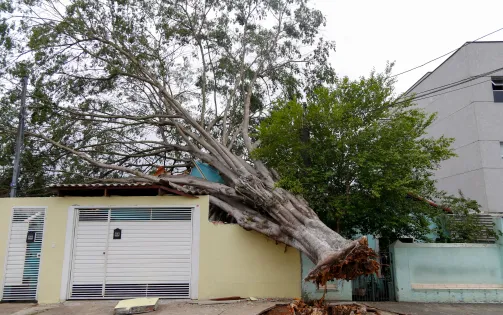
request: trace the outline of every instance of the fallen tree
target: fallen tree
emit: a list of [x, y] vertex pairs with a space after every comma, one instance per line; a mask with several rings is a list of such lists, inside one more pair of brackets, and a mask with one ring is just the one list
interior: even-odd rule
[[[278, 178], [275, 172], [250, 156], [256, 145], [253, 140], [254, 127], [276, 97], [295, 98], [317, 85], [333, 81], [334, 75], [326, 60], [334, 44], [322, 40], [317, 33], [325, 21], [322, 13], [309, 7], [305, 0], [259, 1], [255, 0], [223, 1], [196, 0], [148, 1], [72, 1], [68, 4], [51, 1], [37, 1], [6, 6], [12, 16], [10, 34], [14, 43], [3, 58], [18, 54], [13, 60], [10, 73], [14, 76], [30, 71], [31, 81], [29, 107], [38, 116], [28, 128], [26, 135], [42, 140], [51, 148], [62, 149], [97, 168], [111, 170], [107, 180], [120, 181], [142, 180], [171, 187], [189, 193], [196, 190], [209, 194], [211, 204], [228, 213], [245, 229], [256, 231], [305, 253], [317, 265], [306, 279], [321, 283], [334, 278], [350, 279], [362, 274], [374, 273], [378, 268], [365, 239], [347, 240], [326, 226], [303, 198], [275, 186]], [[150, 171], [162, 162], [174, 171], [195, 160], [202, 161], [216, 168], [224, 180], [222, 184], [187, 175], [152, 176]], [[58, 116], [59, 121], [71, 122], [71, 132], [59, 129], [50, 118]], [[14, 126], [2, 126], [4, 132], [12, 131]], [[306, 46], [315, 48], [305, 54], [302, 49]]]

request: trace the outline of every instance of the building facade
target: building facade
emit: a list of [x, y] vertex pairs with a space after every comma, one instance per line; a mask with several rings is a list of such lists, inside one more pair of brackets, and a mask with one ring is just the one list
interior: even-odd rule
[[206, 299], [230, 296], [295, 298], [301, 295], [301, 265], [299, 252], [291, 247], [287, 250], [261, 234], [247, 231], [235, 224], [219, 224], [208, 220], [209, 196], [186, 197], [182, 196], [133, 196], [85, 197], [67, 196], [40, 198], [0, 198], [0, 296], [2, 301], [35, 300], [41, 303], [55, 303], [70, 299], [117, 299], [148, 296], [183, 299]]
[[461, 47], [436, 69], [424, 76], [407, 91], [407, 95], [415, 95], [415, 104], [429, 113], [437, 113], [437, 118], [428, 129], [429, 136], [455, 138], [452, 147], [457, 156], [443, 162], [435, 173], [438, 188], [454, 194], [461, 190], [465, 196], [475, 200], [481, 205], [484, 212], [491, 214], [503, 214], [503, 42], [468, 42]]

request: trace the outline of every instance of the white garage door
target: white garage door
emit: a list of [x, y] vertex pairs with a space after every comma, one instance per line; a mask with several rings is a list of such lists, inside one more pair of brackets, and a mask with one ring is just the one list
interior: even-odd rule
[[70, 299], [147, 297], [190, 298], [192, 231], [192, 207], [177, 208], [147, 208], [79, 209], [74, 237]]

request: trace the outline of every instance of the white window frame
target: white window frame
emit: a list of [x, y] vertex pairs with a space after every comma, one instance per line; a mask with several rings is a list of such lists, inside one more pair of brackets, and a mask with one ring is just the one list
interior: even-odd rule
[[[501, 79], [493, 79], [491, 80], [492, 84], [492, 85], [497, 86], [503, 86], [503, 78]], [[501, 81], [501, 83], [497, 83], [494, 81]]]
[[[492, 85], [493, 99], [495, 103], [502, 103], [503, 101], [503, 96], [502, 98], [503, 92], [503, 77], [492, 77], [491, 80]], [[495, 89], [495, 87], [502, 88], [500, 89]]]

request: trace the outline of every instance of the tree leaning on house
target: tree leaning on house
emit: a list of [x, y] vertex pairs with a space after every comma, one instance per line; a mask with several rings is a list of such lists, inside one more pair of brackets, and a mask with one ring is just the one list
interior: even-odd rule
[[[108, 177], [115, 181], [142, 180], [190, 192], [196, 189], [209, 194], [211, 204], [230, 214], [242, 228], [256, 231], [305, 253], [317, 265], [307, 278], [320, 282], [336, 277], [349, 279], [365, 273], [372, 273], [378, 268], [364, 238], [355, 241], [347, 240], [324, 224], [304, 199], [276, 185], [278, 174], [250, 155], [255, 147], [254, 140], [250, 135], [273, 99], [280, 95], [300, 95], [304, 89], [321, 84], [333, 78], [333, 72], [327, 62], [328, 54], [335, 46], [319, 37], [318, 30], [326, 22], [321, 12], [310, 8], [305, 0], [231, 0], [217, 1], [205, 0], [137, 1], [128, 0], [55, 2], [40, 0], [8, 3], [3, 0], [0, 7], [8, 27], [2, 34], [2, 60], [13, 67], [7, 70], [13, 76], [16, 65], [23, 63], [30, 71], [29, 107], [33, 115], [42, 112], [48, 117], [55, 117], [72, 124], [68, 134], [53, 136], [55, 119], [43, 119], [35, 126], [28, 126], [26, 135], [39, 140], [50, 148], [63, 150], [94, 167], [111, 171]], [[211, 182], [191, 176], [153, 176], [146, 170], [160, 163], [176, 169], [195, 159], [214, 166], [225, 180], [224, 184]], [[4, 133], [13, 133], [16, 127], [11, 124], [0, 127]]]

